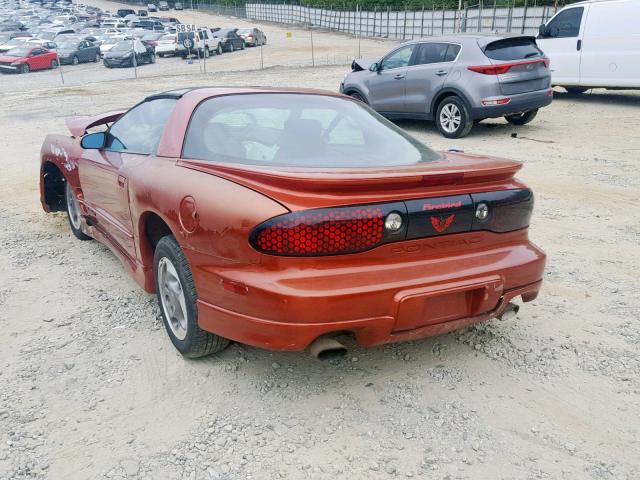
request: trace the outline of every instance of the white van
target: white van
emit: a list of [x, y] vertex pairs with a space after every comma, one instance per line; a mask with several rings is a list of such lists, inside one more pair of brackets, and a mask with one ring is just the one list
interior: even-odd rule
[[561, 10], [545, 24], [541, 25], [537, 43], [551, 60], [552, 84], [565, 87], [570, 93], [581, 93], [593, 87], [613, 89], [640, 89], [640, 0], [590, 0], [569, 5]]

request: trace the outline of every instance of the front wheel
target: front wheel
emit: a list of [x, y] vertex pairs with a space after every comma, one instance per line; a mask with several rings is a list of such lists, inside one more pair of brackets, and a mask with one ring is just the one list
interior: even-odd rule
[[78, 57], [74, 55], [72, 59], [72, 64], [74, 65], [78, 65], [79, 63], [79, 59]]
[[231, 54], [234, 50], [234, 48], [233, 43], [230, 43], [229, 46], [229, 51]]
[[463, 101], [458, 97], [454, 96], [447, 97], [439, 104], [436, 115], [436, 125], [441, 134], [447, 138], [460, 138], [469, 134], [473, 126], [473, 122], [471, 119], [468, 109]]
[[244, 41], [241, 45], [241, 50], [245, 50], [246, 45]]
[[537, 115], [539, 109], [536, 109], [514, 115], [505, 116], [505, 118], [510, 124], [517, 125], [524, 125], [530, 123]]
[[97, 53], [94, 58], [94, 63], [99, 63], [101, 59], [101, 57], [99, 53]]
[[21, 70], [20, 70], [22, 74], [24, 74], [29, 73], [30, 69], [29, 65], [25, 63], [25, 64], [22, 65]]
[[208, 47], [205, 47], [204, 52], [204, 58], [209, 58], [210, 56], [210, 52]]
[[149, 62], [150, 64], [154, 64], [156, 60], [155, 54], [150, 54], [149, 58]]
[[81, 221], [79, 205], [78, 201], [72, 186], [66, 180], [65, 185], [65, 203], [69, 224], [73, 234], [77, 238], [84, 241], [91, 240], [91, 237], [83, 233], [81, 229]]
[[190, 268], [185, 255], [174, 237], [170, 235], [164, 237], [159, 241], [154, 254], [154, 267], [157, 298], [166, 330], [175, 348], [186, 357], [197, 358], [221, 351], [228, 346], [229, 340], [203, 330], [198, 326], [197, 317], [197, 295]]

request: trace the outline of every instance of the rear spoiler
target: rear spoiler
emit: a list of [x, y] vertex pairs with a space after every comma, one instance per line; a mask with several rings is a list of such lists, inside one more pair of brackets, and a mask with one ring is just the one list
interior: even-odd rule
[[82, 116], [70, 117], [65, 120], [67, 126], [73, 138], [76, 138], [84, 135], [89, 129], [99, 125], [101, 125], [113, 122], [126, 112], [126, 110], [118, 110], [94, 116]]
[[511, 34], [506, 34], [502, 36], [489, 36], [478, 38], [477, 42], [481, 49], [484, 51], [489, 44], [505, 40], [520, 38], [530, 40], [534, 43], [536, 43], [536, 37], [531, 35]]

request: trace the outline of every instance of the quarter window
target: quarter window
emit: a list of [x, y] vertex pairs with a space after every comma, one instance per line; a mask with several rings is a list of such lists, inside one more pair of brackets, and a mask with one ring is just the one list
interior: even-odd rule
[[385, 70], [404, 67], [408, 66], [414, 49], [416, 45], [412, 44], [399, 49], [391, 54], [382, 61], [381, 70]]
[[157, 99], [145, 102], [133, 108], [112, 125], [108, 132], [106, 146], [107, 150], [149, 155], [155, 154], [170, 114], [175, 106], [177, 99]]
[[576, 7], [560, 12], [556, 17], [551, 20], [547, 26], [548, 37], [555, 38], [562, 38], [575, 37], [579, 36], [584, 7]]

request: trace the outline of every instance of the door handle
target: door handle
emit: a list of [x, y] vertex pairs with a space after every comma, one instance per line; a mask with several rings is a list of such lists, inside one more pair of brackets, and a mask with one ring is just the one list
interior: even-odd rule
[[435, 73], [438, 76], [443, 76], [449, 73], [447, 72], [449, 71], [444, 70], [440, 70]]
[[405, 75], [403, 74], [396, 74], [395, 76], [394, 74], [394, 79], [401, 79], [405, 78]]
[[577, 51], [581, 51], [582, 45], [582, 40], [580, 39], [578, 40], [577, 41]]
[[120, 187], [124, 187], [126, 182], [126, 178], [124, 176], [120, 175], [118, 175], [118, 184]]

